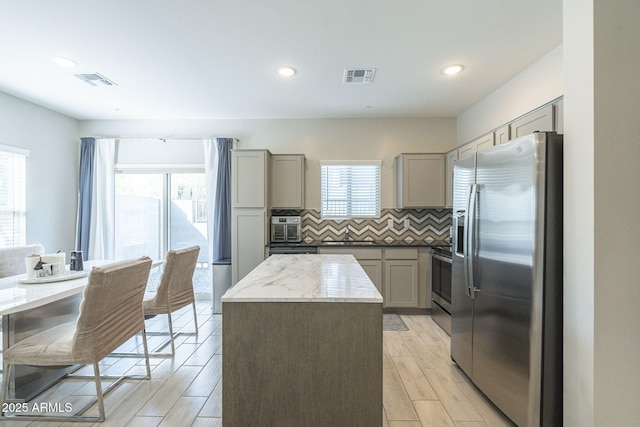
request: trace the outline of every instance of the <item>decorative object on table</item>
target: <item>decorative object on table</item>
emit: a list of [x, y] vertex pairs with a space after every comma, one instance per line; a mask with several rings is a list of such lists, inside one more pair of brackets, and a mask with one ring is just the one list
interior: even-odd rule
[[28, 279], [38, 277], [38, 270], [36, 270], [36, 266], [40, 271], [42, 263], [40, 255], [36, 254], [31, 254], [25, 258], [26, 274]]
[[73, 271], [83, 271], [83, 255], [82, 251], [76, 250], [75, 251], [71, 251], [70, 256], [70, 270]]
[[390, 313], [383, 313], [383, 331], [408, 331], [408, 328], [399, 315]]
[[25, 260], [26, 274], [28, 279], [56, 276], [62, 276], [65, 272], [66, 257], [65, 253], [58, 252], [54, 254], [47, 254], [41, 255], [33, 254], [26, 257]]

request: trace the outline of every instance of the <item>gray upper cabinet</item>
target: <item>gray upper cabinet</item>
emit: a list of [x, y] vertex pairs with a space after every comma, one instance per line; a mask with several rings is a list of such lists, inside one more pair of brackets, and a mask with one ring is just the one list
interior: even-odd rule
[[495, 145], [500, 145], [505, 143], [509, 141], [509, 125], [504, 125], [494, 131], [494, 137]]
[[397, 208], [445, 207], [445, 154], [407, 154], [403, 153], [396, 157], [396, 190]]
[[490, 133], [486, 135], [475, 140], [471, 142], [471, 144], [475, 144], [476, 148], [476, 152], [478, 152], [494, 146], [494, 133]]
[[554, 106], [551, 104], [534, 111], [510, 123], [510, 139], [514, 139], [531, 134], [536, 131], [554, 131]]
[[555, 116], [555, 131], [560, 134], [564, 134], [564, 106], [563, 99], [561, 99], [554, 104]]
[[271, 155], [271, 207], [275, 209], [304, 209], [305, 196], [305, 156], [294, 154]]
[[232, 207], [247, 208], [268, 208], [268, 179], [269, 161], [270, 153], [266, 150], [234, 150], [232, 153]]
[[470, 142], [464, 145], [458, 149], [458, 159], [461, 159], [467, 156], [486, 149], [492, 147], [494, 144], [494, 133], [489, 133]]
[[458, 158], [458, 150], [452, 150], [446, 154], [446, 182], [445, 197], [446, 195], [445, 207], [452, 207], [453, 201], [453, 169], [454, 163]]
[[477, 145], [475, 144], [468, 143], [458, 149], [458, 159], [461, 159], [477, 152]]

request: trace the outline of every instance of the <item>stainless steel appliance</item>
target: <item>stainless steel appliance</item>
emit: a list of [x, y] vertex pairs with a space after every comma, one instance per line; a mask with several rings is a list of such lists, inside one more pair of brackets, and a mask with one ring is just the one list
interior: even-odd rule
[[444, 330], [449, 334], [451, 330], [451, 301], [452, 255], [450, 247], [433, 247], [431, 257], [431, 297], [432, 301], [431, 316], [434, 321]]
[[453, 359], [483, 393], [518, 426], [562, 426], [562, 136], [555, 133], [537, 133], [488, 149], [458, 160], [454, 165], [452, 309], [451, 353]]
[[269, 247], [269, 255], [280, 254], [317, 254], [317, 247], [313, 246], [304, 245], [280, 244], [271, 244]]
[[302, 240], [301, 225], [301, 216], [271, 216], [271, 242], [299, 242]]

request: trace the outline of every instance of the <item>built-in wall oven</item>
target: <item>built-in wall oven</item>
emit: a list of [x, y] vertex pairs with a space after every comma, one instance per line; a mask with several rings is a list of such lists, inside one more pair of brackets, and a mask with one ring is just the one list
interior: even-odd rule
[[451, 330], [451, 301], [452, 267], [452, 255], [450, 247], [433, 247], [431, 257], [431, 277], [432, 291], [431, 296], [432, 302], [432, 319], [449, 334]]

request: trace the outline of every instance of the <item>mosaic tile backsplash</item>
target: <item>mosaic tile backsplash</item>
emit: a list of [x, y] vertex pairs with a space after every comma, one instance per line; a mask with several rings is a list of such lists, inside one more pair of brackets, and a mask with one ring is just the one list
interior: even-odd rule
[[[348, 224], [350, 237], [354, 240], [372, 240], [390, 242], [401, 240], [409, 243], [418, 240], [423, 240], [428, 243], [448, 239], [452, 220], [452, 214], [450, 209], [382, 209], [380, 218], [359, 220], [335, 220], [321, 219], [320, 210], [307, 209], [303, 210], [272, 210], [272, 215], [298, 215], [302, 217], [302, 241], [308, 243], [319, 240], [344, 240], [345, 230]], [[408, 218], [410, 227], [405, 228], [405, 222]], [[392, 227], [389, 226], [389, 220], [393, 220]]]

